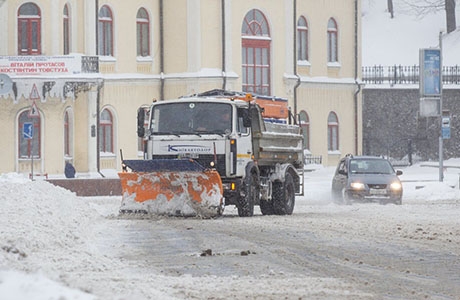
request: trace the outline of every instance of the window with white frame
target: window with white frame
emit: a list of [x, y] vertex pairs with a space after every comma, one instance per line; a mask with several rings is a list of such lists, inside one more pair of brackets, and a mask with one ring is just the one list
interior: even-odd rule
[[269, 27], [266, 17], [262, 12], [256, 9], [253, 9], [247, 13], [243, 21], [242, 28], [242, 90], [245, 92], [249, 92], [264, 95], [269, 95], [271, 92], [270, 65], [270, 49], [271, 41]]
[[327, 48], [328, 62], [338, 62], [338, 30], [336, 21], [332, 18], [330, 18], [328, 23], [327, 34]]
[[18, 55], [41, 55], [41, 12], [39, 7], [35, 3], [29, 2], [25, 3], [19, 7], [17, 19], [18, 23]]
[[330, 112], [328, 118], [328, 151], [337, 151], [339, 148], [339, 125], [338, 118], [335, 112]]
[[63, 15], [63, 54], [66, 55], [70, 53], [70, 21], [69, 8], [69, 4], [65, 4], [64, 6]]
[[73, 125], [72, 118], [72, 113], [71, 109], [67, 109], [64, 114], [64, 154], [67, 158], [72, 156], [72, 142], [73, 130], [72, 123]]
[[149, 16], [145, 8], [140, 8], [137, 13], [136, 19], [137, 47], [137, 56], [145, 57], [150, 55], [150, 41], [149, 37], [150, 33], [150, 25]]
[[114, 153], [113, 148], [113, 116], [109, 109], [103, 109], [100, 116], [99, 135], [99, 144], [100, 152], [110, 153]]
[[299, 118], [302, 131], [303, 139], [304, 137], [303, 144], [303, 149], [310, 149], [310, 123], [308, 114], [304, 111], [302, 110], [299, 114]]
[[298, 20], [297, 27], [297, 60], [300, 61], [308, 61], [309, 59], [308, 46], [308, 25], [307, 21], [305, 17], [301, 16]]
[[112, 11], [107, 5], [103, 5], [99, 11], [98, 24], [98, 55], [107, 56], [113, 56], [113, 22]]

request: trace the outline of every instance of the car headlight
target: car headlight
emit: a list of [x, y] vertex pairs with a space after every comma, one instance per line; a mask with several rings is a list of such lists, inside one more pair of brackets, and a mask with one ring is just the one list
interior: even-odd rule
[[390, 188], [391, 190], [398, 191], [402, 189], [402, 186], [400, 182], [393, 182], [392, 184], [391, 182]]
[[365, 185], [363, 183], [359, 182], [352, 182], [350, 185], [352, 189], [359, 190], [361, 190], [365, 188]]

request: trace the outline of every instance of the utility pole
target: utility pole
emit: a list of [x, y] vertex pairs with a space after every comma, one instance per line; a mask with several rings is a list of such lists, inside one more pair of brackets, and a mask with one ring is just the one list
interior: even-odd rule
[[440, 89], [440, 97], [439, 101], [440, 111], [440, 119], [439, 124], [440, 122], [439, 143], [439, 182], [443, 182], [444, 175], [443, 174], [443, 168], [444, 170], [443, 163], [443, 132], [442, 134], [443, 126], [443, 111], [442, 90], [442, 30], [439, 34], [439, 41], [440, 57], [439, 68], [440, 72], [439, 77], [440, 83], [439, 81]]

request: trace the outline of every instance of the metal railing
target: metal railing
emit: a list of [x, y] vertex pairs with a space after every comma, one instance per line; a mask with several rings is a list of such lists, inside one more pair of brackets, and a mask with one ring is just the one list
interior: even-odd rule
[[[391, 66], [382, 66], [362, 66], [362, 78], [364, 83], [369, 84], [388, 84], [392, 85], [399, 84], [419, 84], [419, 71], [420, 69], [418, 65], [408, 66], [397, 65]], [[442, 79], [443, 85], [460, 85], [460, 66], [442, 66]]]
[[322, 164], [322, 157], [321, 155], [317, 156], [309, 155], [305, 155], [304, 160], [305, 165], [312, 164]]

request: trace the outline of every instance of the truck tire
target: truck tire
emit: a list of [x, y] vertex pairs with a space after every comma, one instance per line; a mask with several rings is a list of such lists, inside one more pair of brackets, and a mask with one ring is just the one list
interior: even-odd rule
[[274, 213], [278, 215], [292, 215], [295, 203], [295, 186], [293, 178], [290, 173], [286, 173], [284, 182], [275, 182], [273, 185], [273, 205]]
[[243, 182], [242, 190], [242, 194], [239, 198], [237, 209], [238, 209], [238, 215], [241, 217], [248, 217], [253, 216], [254, 212], [254, 205], [259, 202], [260, 193], [259, 186], [259, 179], [256, 171], [252, 170], [245, 178]]
[[273, 202], [272, 202], [265, 200], [260, 200], [260, 209], [262, 214], [265, 215], [273, 215], [274, 213]]

